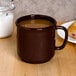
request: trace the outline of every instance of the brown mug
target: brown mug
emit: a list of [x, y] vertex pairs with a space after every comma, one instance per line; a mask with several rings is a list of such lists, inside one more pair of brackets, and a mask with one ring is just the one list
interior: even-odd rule
[[[43, 63], [48, 61], [54, 56], [55, 52], [55, 50], [59, 50], [64, 48], [66, 44], [68, 37], [68, 33], [66, 29], [67, 28], [65, 28], [61, 26], [56, 26], [57, 24], [56, 20], [54, 18], [44, 15], [36, 14], [32, 14], [34, 15], [29, 15], [21, 17], [16, 20], [17, 30], [17, 44], [18, 54], [21, 59], [22, 60], [29, 63]], [[63, 43], [62, 45], [57, 47], [56, 45], [55, 47], [55, 32], [57, 29], [61, 29], [64, 30], [65, 34], [65, 38]], [[48, 21], [50, 22], [49, 26], [47, 26], [48, 24], [45, 25], [48, 27], [42, 26], [43, 27], [38, 26], [40, 27], [37, 26], [37, 27], [34, 26], [33, 28], [31, 23], [30, 26], [26, 27], [26, 26], [21, 25], [21, 22], [25, 21], [23, 22], [25, 22], [24, 25], [27, 25], [29, 22], [26, 21], [33, 20], [40, 20], [38, 19], [43, 20], [45, 20], [43, 24], [44, 26], [46, 22], [47, 21], [48, 23]], [[38, 23], [33, 22], [34, 24], [35, 25]]]

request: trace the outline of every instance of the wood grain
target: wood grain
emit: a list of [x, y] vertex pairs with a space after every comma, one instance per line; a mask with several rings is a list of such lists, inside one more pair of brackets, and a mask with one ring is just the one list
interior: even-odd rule
[[[13, 34], [11, 37], [3, 39], [0, 39], [0, 76], [76, 76], [76, 45], [68, 42], [65, 48], [61, 50], [56, 50], [55, 55], [50, 61], [43, 64], [31, 64], [23, 62], [20, 60], [17, 54], [17, 47], [16, 32], [16, 26]], [[56, 42], [57, 42], [56, 45], [60, 45], [63, 41], [57, 34], [56, 39], [57, 39]]]

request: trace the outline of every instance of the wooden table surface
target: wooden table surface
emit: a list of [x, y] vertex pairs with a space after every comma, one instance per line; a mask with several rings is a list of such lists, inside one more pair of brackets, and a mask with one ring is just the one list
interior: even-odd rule
[[[61, 50], [56, 51], [58, 50], [56, 50], [55, 55], [50, 61], [43, 64], [31, 64], [23, 62], [18, 58], [17, 52], [17, 48], [16, 35], [16, 27], [13, 34], [11, 37], [3, 39], [0, 39], [0, 76], [76, 76], [76, 44], [73, 44], [68, 42], [65, 48]], [[56, 43], [57, 41], [56, 45], [62, 45], [60, 44], [64, 41], [58, 36], [56, 36], [56, 40], [57, 38]]]

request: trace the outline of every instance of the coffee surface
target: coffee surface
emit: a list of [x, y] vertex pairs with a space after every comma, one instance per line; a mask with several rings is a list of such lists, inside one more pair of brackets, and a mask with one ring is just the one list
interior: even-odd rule
[[31, 20], [26, 20], [19, 23], [19, 25], [27, 28], [43, 28], [51, 26], [52, 24], [50, 21], [41, 19], [29, 19]]

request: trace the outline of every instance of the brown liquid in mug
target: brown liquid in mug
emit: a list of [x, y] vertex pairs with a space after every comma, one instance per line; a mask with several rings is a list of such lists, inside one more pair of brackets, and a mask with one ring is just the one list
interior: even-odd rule
[[48, 27], [53, 24], [49, 21], [40, 19], [31, 19], [33, 20], [28, 20], [20, 22], [19, 24], [24, 27], [29, 28], [43, 28]]

